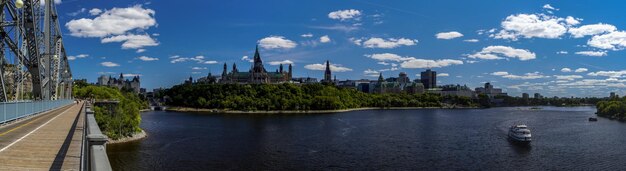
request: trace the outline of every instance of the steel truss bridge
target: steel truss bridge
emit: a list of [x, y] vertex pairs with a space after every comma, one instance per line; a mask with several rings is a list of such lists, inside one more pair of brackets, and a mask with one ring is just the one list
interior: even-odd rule
[[[0, 102], [18, 101], [26, 99], [39, 100], [46, 100], [69, 99], [72, 95], [72, 75], [65, 49], [58, 19], [58, 14], [53, 0], [0, 0], [0, 44]], [[32, 92], [32, 94], [28, 94], [24, 92]]]

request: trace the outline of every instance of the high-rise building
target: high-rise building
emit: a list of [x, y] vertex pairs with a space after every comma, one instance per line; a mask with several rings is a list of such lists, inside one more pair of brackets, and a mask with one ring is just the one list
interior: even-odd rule
[[610, 92], [610, 98], [616, 98], [616, 93], [614, 92]]
[[425, 90], [426, 89], [436, 88], [436, 72], [429, 69], [425, 70], [427, 71], [421, 72], [420, 82], [421, 81], [424, 86]]
[[332, 82], [331, 75], [330, 65], [328, 59], [326, 62], [326, 67], [324, 75], [324, 79], [323, 82], [330, 82], [328, 83]]
[[539, 99], [542, 98], [541, 94], [539, 93], [534, 93], [534, 97], [535, 99]]
[[529, 94], [527, 93], [522, 93], [522, 98], [525, 99], [529, 99]]

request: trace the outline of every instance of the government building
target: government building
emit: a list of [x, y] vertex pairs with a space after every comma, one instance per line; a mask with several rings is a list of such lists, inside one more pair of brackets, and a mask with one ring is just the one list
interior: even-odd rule
[[225, 62], [221, 78], [219, 81], [221, 83], [227, 83], [254, 84], [277, 83], [281, 83], [290, 82], [292, 78], [292, 66], [293, 65], [289, 64], [288, 71], [284, 71], [282, 63], [279, 67], [275, 72], [269, 72], [264, 68], [258, 49], [258, 45], [257, 45], [254, 56], [253, 60], [253, 64], [248, 72], [240, 72], [237, 68], [236, 64], [233, 64], [232, 69], [229, 73], [227, 70], [227, 65]]

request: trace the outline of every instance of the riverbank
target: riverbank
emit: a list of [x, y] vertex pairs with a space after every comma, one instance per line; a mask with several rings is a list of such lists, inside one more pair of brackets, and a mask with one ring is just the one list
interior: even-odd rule
[[374, 107], [354, 108], [350, 109], [328, 110], [278, 110], [264, 111], [260, 110], [256, 111], [227, 110], [223, 109], [208, 109], [200, 108], [178, 107], [169, 107], [164, 111], [189, 112], [214, 113], [229, 114], [314, 114], [337, 113], [366, 110], [400, 110], [423, 109], [476, 109], [479, 107], [467, 107], [449, 106], [447, 107], [388, 107], [384, 108]]
[[109, 144], [114, 144], [130, 142], [142, 139], [146, 137], [147, 137], [147, 133], [143, 130], [139, 131], [141, 132], [137, 132], [133, 134], [133, 135], [129, 137], [125, 137], [115, 140], [110, 140], [106, 143]]

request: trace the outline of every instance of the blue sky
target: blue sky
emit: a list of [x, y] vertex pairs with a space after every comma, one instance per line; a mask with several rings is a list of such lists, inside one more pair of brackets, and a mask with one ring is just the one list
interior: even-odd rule
[[75, 1], [63, 0], [57, 6], [63, 28], [65, 45], [72, 58], [71, 64], [75, 78], [86, 78], [93, 83], [100, 74], [116, 75], [120, 73], [141, 75], [142, 86], [149, 89], [177, 85], [190, 76], [197, 78], [211, 73], [220, 75], [224, 61], [231, 67], [236, 62], [241, 71], [251, 67], [245, 56], [252, 58], [255, 46], [259, 44], [262, 58], [268, 70], [273, 71], [279, 67], [273, 64], [294, 64], [294, 77], [323, 77], [322, 62], [330, 60], [338, 79], [374, 79], [381, 71], [385, 77], [396, 76], [401, 72], [407, 72], [412, 79], [428, 67], [440, 73], [439, 84], [466, 84], [474, 88], [488, 81], [515, 96], [524, 92], [533, 93], [538, 92], [548, 96], [607, 96], [610, 90], [626, 95], [626, 16], [623, 11], [624, 1], [515, 1], [511, 0], [471, 1], [357, 1], [343, 0], [299, 1], [206, 1], [194, 0], [182, 3], [178, 1], [97, 1], [89, 0]]

